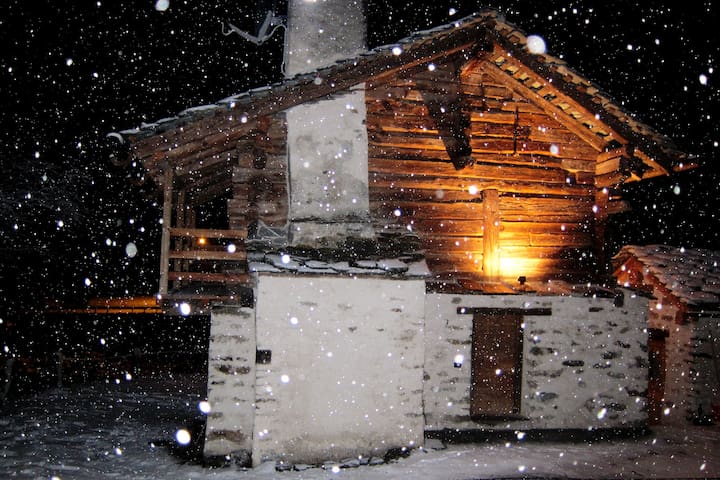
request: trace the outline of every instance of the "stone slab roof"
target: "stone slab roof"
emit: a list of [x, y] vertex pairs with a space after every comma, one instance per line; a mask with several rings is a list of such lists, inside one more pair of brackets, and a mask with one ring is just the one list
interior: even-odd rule
[[615, 276], [620, 279], [631, 270], [635, 270], [643, 275], [643, 284], [648, 285], [656, 280], [669, 293], [676, 297], [681, 302], [692, 307], [720, 306], [720, 251], [701, 249], [681, 248], [665, 245], [657, 245], [639, 246], [631, 245], [623, 247], [613, 260], [613, 264], [615, 268]]

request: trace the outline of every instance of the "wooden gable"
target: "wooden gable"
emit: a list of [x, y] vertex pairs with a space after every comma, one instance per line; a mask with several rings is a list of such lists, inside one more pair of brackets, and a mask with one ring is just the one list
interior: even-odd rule
[[419, 235], [432, 273], [439, 279], [489, 279], [515, 282], [517, 278], [540, 279], [552, 278], [590, 279], [605, 262], [603, 250], [604, 226], [608, 216], [627, 209], [618, 192], [621, 184], [693, 167], [686, 155], [676, 149], [670, 140], [634, 119], [592, 84], [555, 57], [528, 53], [525, 35], [490, 10], [323, 69], [221, 101], [217, 105], [189, 110], [177, 117], [122, 134], [130, 140], [132, 154], [166, 193], [165, 200], [181, 209], [219, 197], [228, 199], [228, 229], [242, 231], [259, 222], [280, 228], [287, 223], [287, 168], [284, 111], [293, 106], [332, 96], [360, 83], [365, 83], [369, 151], [368, 168], [371, 210], [377, 230], [399, 223]]

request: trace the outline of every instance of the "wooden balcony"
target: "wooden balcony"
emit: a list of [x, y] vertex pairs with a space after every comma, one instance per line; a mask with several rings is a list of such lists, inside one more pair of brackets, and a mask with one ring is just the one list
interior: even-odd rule
[[189, 228], [174, 228], [170, 227], [163, 230], [161, 257], [160, 286], [159, 293], [163, 299], [206, 298], [222, 297], [223, 287], [240, 285], [248, 282], [247, 265], [247, 255], [245, 243], [247, 236], [247, 229], [225, 230]]

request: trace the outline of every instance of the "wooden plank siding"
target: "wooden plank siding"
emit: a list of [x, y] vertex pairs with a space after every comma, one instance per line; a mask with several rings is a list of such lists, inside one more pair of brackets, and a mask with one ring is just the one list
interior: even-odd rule
[[288, 207], [288, 172], [286, 146], [287, 129], [283, 112], [269, 117], [263, 117], [258, 122], [259, 128], [254, 134], [243, 139], [237, 146], [238, 161], [232, 172], [232, 198], [228, 200], [228, 213], [230, 228], [247, 228], [252, 223], [259, 220], [269, 226], [283, 226], [287, 223]]
[[[369, 146], [369, 188], [372, 215], [377, 223], [401, 223], [409, 226], [421, 239], [431, 271], [439, 278], [486, 278], [494, 272], [483, 272], [484, 253], [497, 250], [498, 277], [512, 280], [520, 275], [533, 279], [556, 277], [586, 278], [593, 270], [594, 242], [595, 171], [599, 152], [545, 111], [505, 84], [502, 73], [492, 74], [483, 69], [469, 68], [459, 77], [464, 113], [469, 120], [467, 134], [475, 164], [458, 170], [452, 163], [434, 119], [423, 101], [423, 91], [416, 86], [413, 78], [403, 78], [369, 88], [366, 93]], [[443, 86], [453, 78], [442, 74], [433, 91], [436, 99], [445, 91], [457, 96], [455, 87]], [[483, 194], [495, 190], [497, 210], [488, 220], [489, 211], [484, 208]], [[485, 229], [495, 224], [495, 246], [488, 247]], [[420, 88], [428, 90], [428, 80], [425, 74]]]
[[[361, 84], [365, 85], [368, 144], [368, 181], [370, 216], [378, 232], [390, 224], [406, 227], [418, 234], [435, 284], [440, 279], [488, 292], [507, 293], [520, 275], [532, 281], [558, 278], [573, 281], [593, 280], [604, 260], [604, 231], [609, 216], [628, 209], [618, 193], [622, 184], [695, 167], [692, 157], [678, 150], [669, 139], [633, 118], [593, 83], [567, 67], [560, 58], [529, 53], [523, 33], [491, 11], [411, 36], [391, 48], [379, 48], [325, 68], [224, 99], [216, 104], [192, 108], [173, 116], [123, 132], [129, 146], [127, 163], [139, 162], [146, 171], [142, 179], [155, 181], [163, 196], [160, 295], [208, 303], [235, 294], [249, 278], [245, 242], [258, 222], [278, 228], [288, 227], [289, 177], [285, 112], [291, 108], [348, 92]], [[230, 250], [221, 251], [231, 239], [217, 238], [199, 245], [199, 235], [213, 232], [196, 229], [196, 216], [227, 201], [227, 219], [211, 214], [201, 226], [223, 228], [237, 236]], [[192, 288], [205, 284], [227, 287], [219, 294]]]

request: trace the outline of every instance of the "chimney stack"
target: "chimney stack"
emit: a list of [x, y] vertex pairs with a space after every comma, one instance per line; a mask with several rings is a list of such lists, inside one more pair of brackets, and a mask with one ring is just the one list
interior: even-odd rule
[[[345, 92], [310, 103], [302, 104], [287, 111], [287, 142], [289, 173], [289, 241], [292, 246], [316, 248], [339, 248], [349, 239], [375, 239], [369, 215], [368, 177], [367, 164], [368, 158], [364, 83]], [[365, 51], [365, 17], [361, 0], [289, 0], [287, 29], [284, 55], [286, 77], [312, 72]], [[316, 81], [321, 82], [326, 80], [319, 75]]]
[[366, 24], [363, 4], [362, 0], [288, 0], [287, 32], [285, 38], [284, 65], [286, 78], [290, 78], [297, 74], [310, 72], [331, 65], [337, 61], [353, 57], [366, 50]]

